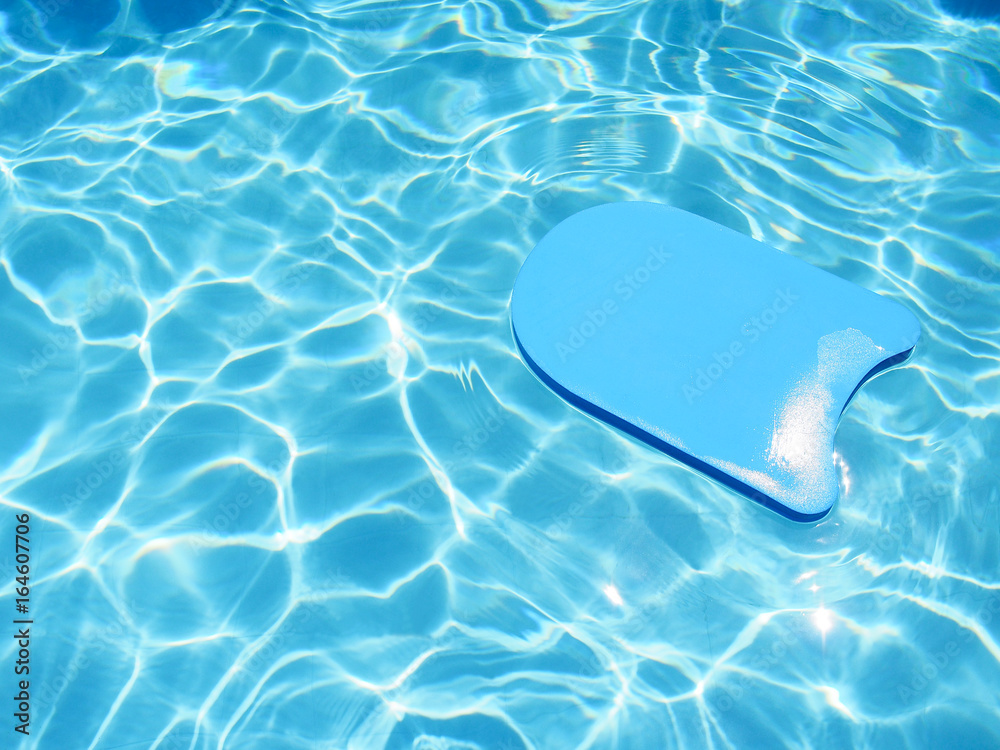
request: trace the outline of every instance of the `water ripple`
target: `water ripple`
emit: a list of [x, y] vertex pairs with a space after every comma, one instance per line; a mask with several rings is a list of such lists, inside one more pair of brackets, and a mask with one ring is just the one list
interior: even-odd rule
[[[282, 5], [188, 3], [167, 14], [146, 3], [102, 6], [85, 24], [66, 3], [6, 3], [0, 13], [0, 280], [4, 325], [0, 493], [8, 535], [16, 512], [31, 512], [33, 537], [32, 740], [23, 747], [292, 748], [794, 747], [985, 747], [1000, 744], [1000, 718], [984, 697], [1000, 687], [1000, 422], [1000, 248], [994, 215], [999, 192], [1000, 34], [994, 19], [930, 3], [800, 3], [482, 2], [453, 5], [333, 0]], [[901, 302], [920, 317], [924, 339], [910, 365], [865, 387], [839, 425], [836, 462], [842, 501], [827, 520], [807, 528], [779, 519], [566, 407], [531, 376], [514, 352], [507, 311], [512, 282], [528, 250], [561, 218], [611, 200], [659, 200], [706, 216]], [[0, 598], [15, 598], [13, 561], [0, 559]]]

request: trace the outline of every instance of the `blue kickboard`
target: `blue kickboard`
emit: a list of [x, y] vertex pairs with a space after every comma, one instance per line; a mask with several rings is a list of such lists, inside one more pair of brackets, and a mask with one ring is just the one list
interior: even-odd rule
[[903, 306], [723, 226], [683, 210], [647, 202], [621, 202], [589, 208], [562, 221], [543, 238], [525, 260], [512, 292], [511, 314], [514, 337], [525, 363], [546, 385], [570, 404], [789, 518], [810, 522], [826, 515], [839, 497], [833, 455], [835, 431], [843, 411], [860, 385], [880, 371], [907, 360], [920, 336], [919, 321]]

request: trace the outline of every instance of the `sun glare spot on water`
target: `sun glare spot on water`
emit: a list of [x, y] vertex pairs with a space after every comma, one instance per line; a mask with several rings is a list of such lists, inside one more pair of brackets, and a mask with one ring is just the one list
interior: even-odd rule
[[824, 607], [821, 607], [813, 613], [812, 619], [813, 623], [820, 632], [825, 636], [832, 628], [834, 624], [834, 616], [832, 612]]
[[401, 720], [407, 715], [407, 708], [400, 703], [395, 701], [387, 701], [387, 706], [397, 721]]
[[612, 604], [619, 607], [623, 606], [624, 602], [617, 588], [613, 584], [609, 584], [603, 588], [603, 592]]
[[781, 237], [787, 241], [797, 243], [802, 243], [803, 239], [791, 231], [783, 227], [776, 223], [772, 222], [770, 225], [774, 231], [778, 233]]
[[408, 345], [411, 343], [404, 330], [402, 322], [395, 310], [386, 307], [383, 316], [386, 321], [391, 336], [391, 340], [385, 349], [385, 363], [387, 372], [398, 380], [403, 378], [409, 358]]
[[284, 532], [280, 532], [274, 536], [276, 541], [283, 549], [286, 545], [304, 544], [313, 541], [321, 536], [321, 530], [311, 527], [301, 527], [303, 528], [289, 529]]
[[404, 339], [405, 335], [402, 323], [396, 311], [388, 307], [383, 315], [389, 328], [393, 340], [398, 342]]
[[842, 499], [846, 497], [850, 491], [851, 485], [850, 468], [841, 453], [835, 451], [833, 455], [834, 465], [839, 471], [840, 494]]
[[855, 717], [845, 704], [841, 701], [839, 691], [833, 687], [827, 686], [817, 686], [817, 688], [824, 696], [828, 705], [839, 711], [849, 719], [854, 720]]

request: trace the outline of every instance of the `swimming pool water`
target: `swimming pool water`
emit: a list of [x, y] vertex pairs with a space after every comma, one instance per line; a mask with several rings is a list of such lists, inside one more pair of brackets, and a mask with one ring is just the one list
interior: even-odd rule
[[[950, 15], [974, 4], [729, 1], [627, 2], [223, 2], [96, 4], [0, 1], [0, 622], [5, 748], [148, 748], [984, 748], [1000, 746], [1000, 333], [1000, 231], [1000, 32], [988, 14]], [[823, 523], [796, 526], [569, 408], [534, 379], [516, 355], [507, 314], [512, 283], [525, 255], [556, 222], [589, 206], [617, 200], [653, 200], [696, 212], [898, 301], [919, 316], [924, 336], [910, 363], [867, 384], [842, 418], [836, 447], [842, 499]], [[30, 515], [30, 736], [15, 733], [17, 563], [14, 537], [22, 514]]]

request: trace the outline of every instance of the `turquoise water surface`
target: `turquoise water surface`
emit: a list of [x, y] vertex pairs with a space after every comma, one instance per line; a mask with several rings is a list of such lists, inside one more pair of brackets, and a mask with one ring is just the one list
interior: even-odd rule
[[[5, 696], [0, 746], [15, 748], [463, 749], [634, 748], [1000, 748], [1000, 307], [1000, 31], [997, 20], [916, 2], [630, 1], [180, 3], [0, 0], [0, 695]], [[621, 200], [653, 200], [698, 213], [899, 302], [918, 316], [924, 335], [911, 361], [866, 385], [842, 418], [836, 456], [842, 498], [824, 522], [802, 526], [778, 517], [570, 408], [539, 383], [517, 357], [507, 311], [514, 278], [529, 250], [558, 221], [589, 206]], [[19, 628], [30, 623], [29, 734], [17, 733]], [[27, 581], [19, 581], [18, 528], [29, 541]]]

